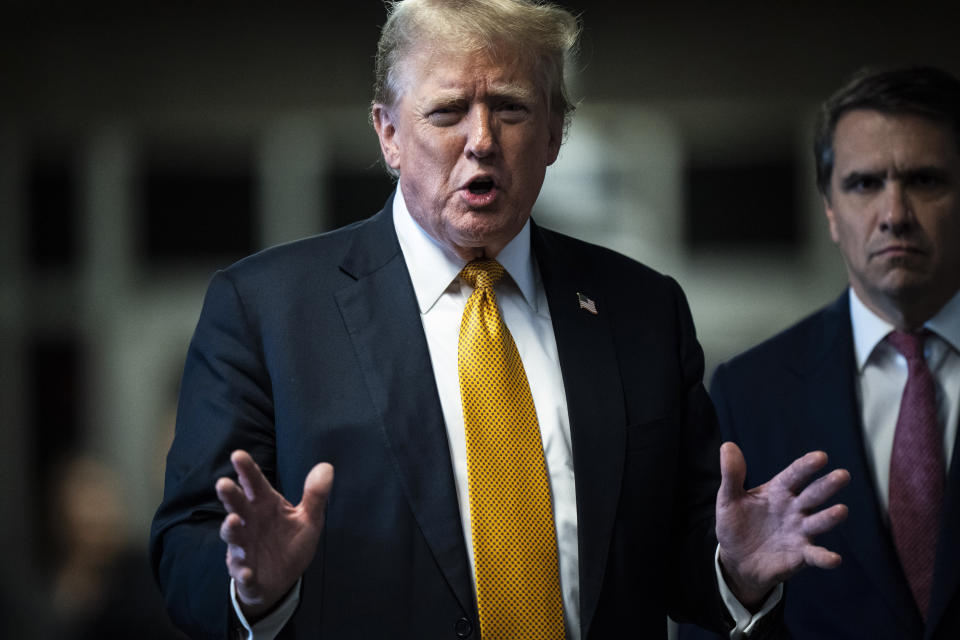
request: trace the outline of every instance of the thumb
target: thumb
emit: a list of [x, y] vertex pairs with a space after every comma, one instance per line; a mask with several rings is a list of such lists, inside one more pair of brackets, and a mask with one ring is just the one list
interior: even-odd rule
[[733, 501], [743, 493], [746, 473], [746, 462], [740, 449], [734, 442], [724, 442], [720, 449], [720, 460], [721, 482], [717, 500], [719, 506]]
[[312, 468], [305, 481], [303, 496], [301, 504], [308, 517], [317, 524], [322, 524], [326, 505], [332, 487], [334, 476], [334, 470], [332, 465], [328, 463], [319, 463]]

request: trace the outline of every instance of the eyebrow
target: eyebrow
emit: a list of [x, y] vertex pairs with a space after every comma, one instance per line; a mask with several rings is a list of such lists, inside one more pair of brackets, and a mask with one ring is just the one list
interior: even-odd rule
[[530, 101], [534, 99], [536, 95], [536, 91], [531, 88], [519, 85], [511, 84], [505, 84], [503, 85], [496, 85], [492, 86], [489, 92], [491, 96], [521, 101]]
[[883, 181], [891, 177], [895, 179], [906, 180], [919, 176], [930, 176], [938, 178], [942, 180], [947, 180], [949, 173], [945, 168], [935, 165], [923, 165], [915, 167], [911, 167], [901, 170], [895, 170], [891, 172], [885, 169], [875, 171], [863, 170], [865, 171], [855, 170], [841, 177], [841, 184], [842, 188], [847, 189], [864, 179], [873, 179]]
[[924, 165], [922, 166], [909, 168], [899, 172], [895, 172], [895, 175], [907, 179], [920, 176], [934, 177], [947, 182], [950, 174], [948, 170], [942, 166], [932, 165]]
[[[504, 99], [529, 102], [534, 99], [536, 95], [536, 91], [521, 85], [512, 84], [492, 85], [487, 92], [488, 98], [500, 99]], [[449, 89], [441, 89], [427, 99], [432, 103], [449, 104], [466, 100], [465, 93], [458, 89], [453, 88]]]
[[841, 177], [841, 187], [845, 189], [851, 188], [857, 183], [865, 179], [884, 180], [887, 178], [887, 170], [869, 171], [864, 171], [854, 170]]

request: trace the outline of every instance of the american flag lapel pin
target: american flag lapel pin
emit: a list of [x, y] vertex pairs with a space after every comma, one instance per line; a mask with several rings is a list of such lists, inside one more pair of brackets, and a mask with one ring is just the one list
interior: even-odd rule
[[579, 308], [585, 310], [594, 315], [597, 315], [598, 313], [595, 301], [590, 298], [582, 293], [578, 292], [577, 295], [579, 306]]

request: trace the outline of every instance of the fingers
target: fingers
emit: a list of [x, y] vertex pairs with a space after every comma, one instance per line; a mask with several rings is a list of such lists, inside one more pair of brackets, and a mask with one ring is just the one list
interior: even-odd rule
[[[241, 517], [234, 513], [231, 513], [226, 516], [221, 524], [219, 533], [221, 539], [229, 545], [243, 546], [245, 534], [244, 522]], [[241, 550], [241, 555], [244, 555]]]
[[224, 477], [217, 480], [215, 490], [218, 498], [224, 506], [228, 513], [236, 513], [242, 518], [246, 518], [249, 506], [249, 501], [241, 488], [233, 480]]
[[841, 563], [842, 559], [840, 555], [825, 548], [820, 546], [808, 545], [804, 550], [803, 554], [805, 563], [809, 566], [817, 567], [823, 569], [830, 569], [838, 567]]
[[230, 513], [224, 518], [219, 531], [220, 537], [227, 545], [226, 563], [229, 575], [238, 582], [238, 586], [244, 587], [246, 591], [255, 586], [255, 574], [246, 547], [250, 542], [249, 537], [250, 533], [243, 520], [235, 513]]
[[248, 589], [254, 585], [254, 581], [255, 575], [253, 569], [248, 565], [246, 554], [243, 548], [235, 545], [228, 545], [226, 562], [228, 573], [239, 585]]
[[796, 494], [802, 487], [806, 485], [815, 474], [827, 464], [827, 455], [821, 451], [814, 451], [806, 454], [793, 462], [772, 479], [770, 483], [779, 483], [792, 493]]
[[[236, 513], [229, 513], [221, 524], [219, 532], [220, 537], [227, 545], [226, 563], [229, 575], [236, 580], [239, 587], [244, 587], [246, 592], [255, 587], [255, 573], [251, 565], [252, 559], [248, 555], [247, 547], [251, 544], [251, 532], [242, 518]], [[236, 486], [237, 491], [242, 495], [242, 491]]]
[[840, 489], [849, 483], [850, 473], [844, 469], [837, 469], [819, 478], [804, 489], [797, 497], [797, 507], [804, 511], [809, 511], [818, 507]]
[[253, 584], [254, 572], [248, 567], [241, 567], [235, 572], [231, 572], [231, 576], [238, 582], [240, 586], [249, 587]]
[[303, 496], [301, 504], [308, 517], [317, 525], [322, 525], [326, 503], [332, 488], [334, 473], [333, 466], [328, 463], [319, 463], [312, 468], [305, 481]]
[[838, 524], [844, 521], [847, 517], [849, 512], [846, 505], [838, 504], [825, 509], [804, 518], [803, 523], [803, 531], [807, 536], [812, 537], [819, 535], [828, 531]]
[[717, 498], [718, 506], [731, 502], [744, 492], [744, 485], [746, 474], [746, 463], [742, 453], [738, 446], [732, 442], [725, 442], [720, 449], [720, 459], [721, 483]]
[[251, 456], [246, 451], [238, 450], [231, 454], [231, 462], [238, 475], [238, 481], [248, 500], [253, 501], [259, 496], [263, 496], [272, 491], [271, 485]]

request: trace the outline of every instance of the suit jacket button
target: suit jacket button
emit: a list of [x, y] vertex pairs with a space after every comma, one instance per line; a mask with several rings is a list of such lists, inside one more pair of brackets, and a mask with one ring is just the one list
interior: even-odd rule
[[455, 633], [458, 638], [466, 638], [470, 636], [472, 632], [472, 625], [468, 618], [462, 617], [455, 623]]

